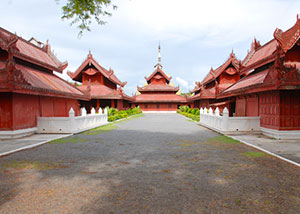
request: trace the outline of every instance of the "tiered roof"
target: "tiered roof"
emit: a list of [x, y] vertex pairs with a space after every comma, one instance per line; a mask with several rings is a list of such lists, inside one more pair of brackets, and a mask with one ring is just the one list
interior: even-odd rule
[[300, 20], [297, 14], [297, 20], [294, 26], [284, 32], [278, 28], [274, 32], [274, 38], [262, 46], [255, 40], [254, 43], [258, 43], [260, 45], [252, 45], [250, 50], [242, 63], [243, 67], [241, 72], [245, 77], [224, 91], [223, 96], [228, 96], [232, 94], [238, 94], [244, 92], [256, 92], [268, 90], [285, 89], [289, 88], [290, 89], [299, 87], [300, 81], [300, 73], [298, 69], [300, 64], [299, 60], [295, 62], [286, 59], [286, 55], [288, 51], [297, 46], [300, 49]]
[[[192, 98], [192, 100], [196, 100], [201, 98], [208, 99], [213, 99], [217, 96], [219, 92], [223, 91], [231, 85], [234, 83], [222, 82], [221, 84], [219, 78], [223, 73], [225, 73], [229, 75], [234, 75], [239, 74], [240, 66], [240, 62], [232, 51], [232, 52], [227, 60], [220, 66], [216, 69], [211, 68], [210, 71], [201, 82], [202, 83], [198, 82], [194, 83], [196, 84], [195, 88], [190, 92], [192, 93], [196, 93]], [[214, 82], [215, 86], [213, 87], [209, 87], [208, 85]]]
[[179, 86], [175, 87], [170, 85], [170, 81], [173, 77], [166, 75], [162, 69], [161, 59], [160, 52], [160, 45], [159, 47], [159, 51], [158, 62], [154, 67], [156, 68], [154, 72], [152, 74], [145, 78], [148, 84], [142, 87], [137, 87], [138, 92], [142, 93], [136, 96], [135, 97], [135, 102], [140, 103], [146, 102], [149, 103], [161, 102], [168, 103], [173, 102], [182, 103], [187, 101], [186, 97], [175, 94], [179, 91]]
[[148, 84], [150, 83], [151, 79], [156, 78], [156, 79], [160, 78], [164, 78], [165, 79], [167, 84], [169, 84], [171, 79], [172, 79], [172, 77], [165, 74], [160, 66], [156, 66], [156, 70], [148, 77], [145, 77], [146, 80]]
[[121, 82], [115, 75], [113, 70], [111, 69], [107, 70], [100, 65], [93, 57], [93, 56], [90, 51], [86, 59], [85, 60], [74, 73], [70, 72], [68, 72], [68, 75], [74, 80], [80, 82], [82, 82], [82, 74], [84, 71], [84, 69], [92, 64], [97, 69], [94, 69], [94, 73], [90, 73], [91, 76], [97, 72], [99, 72], [110, 81], [115, 84], [120, 86], [123, 87], [128, 83], [126, 82]]
[[[179, 90], [179, 86], [175, 87], [170, 85], [170, 81], [172, 77], [167, 76], [158, 65], [156, 69], [149, 77], [145, 77], [145, 78], [149, 84], [142, 87], [137, 87], [137, 89], [141, 94], [136, 96], [135, 98], [135, 102], [186, 102], [186, 98], [182, 96], [176, 94]], [[164, 79], [165, 83], [156, 84], [152, 84], [151, 81], [153, 79]]]
[[62, 73], [69, 63], [65, 62], [60, 62], [52, 52], [49, 44], [44, 45], [41, 47], [37, 46], [26, 40], [0, 27], [0, 48], [8, 53], [8, 60], [4, 61], [0, 61], [0, 91], [6, 91], [19, 93], [34, 94], [38, 95], [74, 98], [87, 100], [88, 98], [85, 94], [69, 83], [55, 75], [52, 71]]
[[100, 65], [93, 57], [93, 56], [90, 51], [88, 55], [85, 60], [74, 73], [68, 72], [68, 75], [74, 80], [80, 82], [82, 82], [82, 76], [84, 72], [90, 76], [96, 75], [94, 74], [100, 73], [109, 81], [117, 86], [119, 86], [119, 88], [115, 89], [113, 89], [103, 84], [97, 83], [93, 83], [83, 84], [77, 87], [81, 90], [87, 93], [89, 93], [92, 99], [121, 99], [132, 100], [132, 98], [123, 93], [122, 87], [123, 87], [128, 83], [126, 82], [122, 82], [117, 78], [112, 69], [107, 70]]

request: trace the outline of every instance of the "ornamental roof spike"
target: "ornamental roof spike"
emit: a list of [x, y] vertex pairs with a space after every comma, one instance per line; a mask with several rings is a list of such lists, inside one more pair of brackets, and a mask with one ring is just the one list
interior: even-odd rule
[[161, 54], [160, 50], [161, 50], [160, 44], [159, 42], [158, 51], [158, 63], [153, 67], [158, 67], [162, 69], [163, 65], [162, 67], [161, 58]]
[[93, 58], [90, 48], [89, 51], [87, 58]]

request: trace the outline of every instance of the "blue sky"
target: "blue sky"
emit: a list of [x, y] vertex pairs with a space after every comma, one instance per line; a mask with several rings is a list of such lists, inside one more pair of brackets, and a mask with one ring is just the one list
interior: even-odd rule
[[201, 81], [209, 71], [210, 67], [216, 68], [225, 61], [233, 49], [239, 59], [244, 58], [255, 36], [263, 44], [273, 38], [273, 33], [276, 27], [285, 30], [291, 27], [296, 21], [296, 16], [300, 11], [300, 1], [286, 0], [213, 0], [209, 1], [195, 0], [180, 1], [176, 0], [117, 0], [112, 2], [118, 6], [117, 10], [113, 11], [113, 16], [105, 19], [109, 22], [103, 26], [92, 24], [92, 32], [86, 32], [79, 40], [77, 27], [69, 27], [69, 21], [61, 21], [61, 7], [64, 0], [60, 0], [57, 4], [55, 0], [28, 0], [24, 1], [16, 0], [2, 0], [1, 5], [2, 9], [0, 15], [0, 26], [27, 39], [34, 37], [44, 43], [48, 38], [52, 48], [61, 61], [67, 60], [69, 64], [62, 77], [67, 79], [66, 71], [74, 71], [83, 62], [90, 50], [98, 62], [107, 69], [112, 68], [120, 80], [129, 82], [124, 89], [127, 94], [131, 95], [136, 92], [137, 85], [143, 85], [146, 76], [154, 71], [153, 67], [157, 62], [157, 48], [160, 41], [163, 69], [166, 74], [171, 74], [173, 83], [179, 86], [184, 93], [192, 89], [195, 81]]

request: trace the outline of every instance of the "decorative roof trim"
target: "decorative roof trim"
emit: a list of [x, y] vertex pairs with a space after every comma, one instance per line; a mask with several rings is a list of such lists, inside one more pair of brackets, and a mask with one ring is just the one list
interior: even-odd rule
[[300, 38], [300, 19], [297, 13], [297, 20], [294, 26], [292, 27], [288, 30], [284, 32], [280, 29], [276, 28], [276, 29], [273, 34], [274, 38], [277, 40], [284, 52], [285, 53], [293, 47], [295, 47], [294, 46]]
[[160, 72], [163, 77], [169, 82], [171, 82], [169, 81], [173, 78], [172, 77], [168, 77], [162, 70], [160, 67], [157, 67], [155, 71], [148, 77], [145, 77], [145, 78], [147, 82], [151, 80], [154, 76], [155, 74], [159, 72], [159, 74]]

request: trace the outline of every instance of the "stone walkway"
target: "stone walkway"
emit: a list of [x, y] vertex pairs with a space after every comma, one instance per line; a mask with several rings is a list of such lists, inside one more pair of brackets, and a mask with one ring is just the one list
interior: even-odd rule
[[242, 142], [245, 142], [261, 148], [280, 156], [289, 160], [293, 161], [299, 165], [300, 167], [300, 140], [281, 140], [275, 139], [262, 135], [234, 135], [232, 137]]
[[23, 137], [18, 139], [0, 140], [0, 157], [4, 155], [10, 154], [15, 152], [20, 151], [38, 146], [55, 139], [61, 138], [69, 136], [70, 135], [64, 134], [34, 134], [34, 135]]
[[31, 149], [0, 158], [0, 213], [173, 213], [300, 213], [300, 191], [299, 187], [300, 179], [300, 172], [299, 168], [233, 140], [229, 139], [197, 125], [176, 114], [147, 114], [141, 117], [106, 126], [99, 129], [76, 135]]

